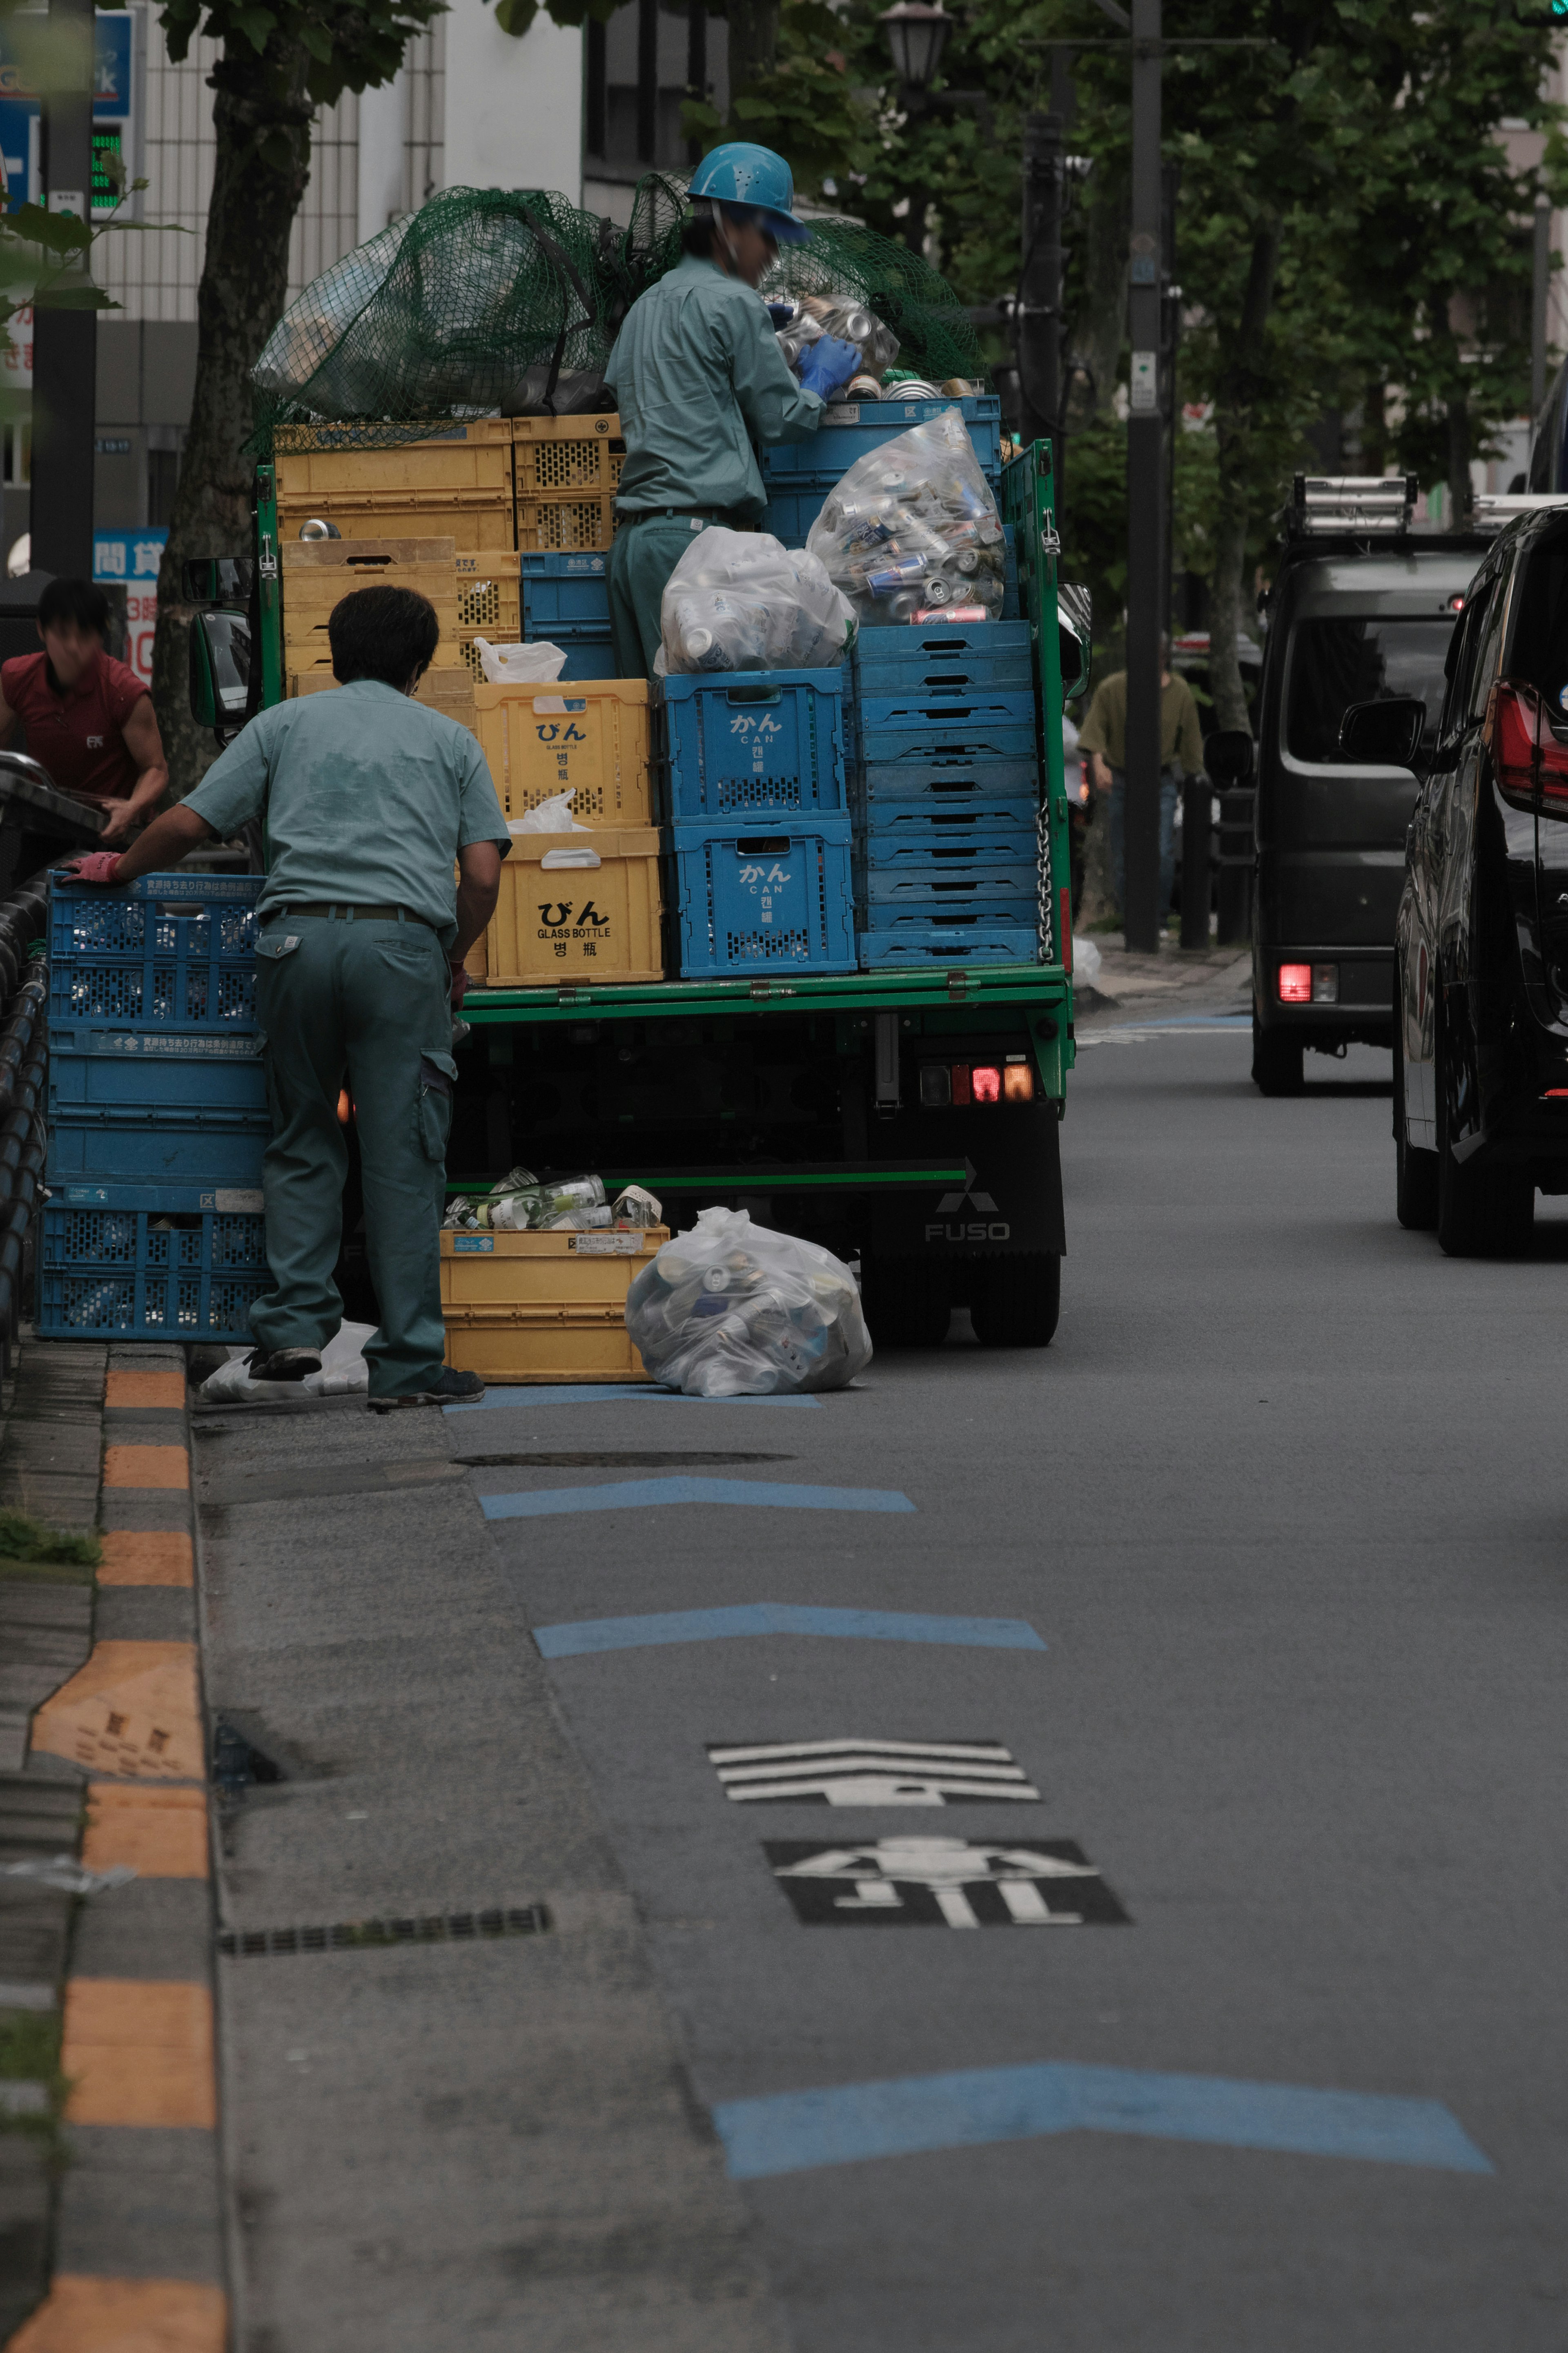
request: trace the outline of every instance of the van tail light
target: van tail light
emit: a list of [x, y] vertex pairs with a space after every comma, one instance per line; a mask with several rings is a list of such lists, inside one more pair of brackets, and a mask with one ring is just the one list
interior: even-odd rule
[[1554, 735], [1548, 710], [1535, 690], [1525, 683], [1504, 681], [1493, 687], [1485, 730], [1499, 790], [1510, 806], [1555, 818], [1568, 818], [1568, 744]]
[[1278, 973], [1278, 998], [1283, 1004], [1304, 1004], [1312, 1001], [1312, 967], [1307, 964], [1281, 964]]

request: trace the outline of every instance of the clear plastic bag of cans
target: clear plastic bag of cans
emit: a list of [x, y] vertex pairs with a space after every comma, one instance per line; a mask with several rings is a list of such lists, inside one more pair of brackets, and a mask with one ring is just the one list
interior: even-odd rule
[[816, 1244], [754, 1225], [747, 1212], [711, 1207], [700, 1212], [694, 1229], [668, 1241], [628, 1286], [626, 1325], [652, 1379], [689, 1395], [711, 1398], [804, 1393], [846, 1387], [870, 1360], [872, 1346], [853, 1275], [833, 1254]]
[[994, 500], [974, 451], [960, 409], [952, 407], [858, 459], [830, 493], [807, 539], [807, 553], [819, 560], [832, 583], [847, 599], [862, 628], [927, 621], [934, 617], [999, 620], [1005, 595], [1005, 539]]
[[815, 557], [803, 550], [790, 550], [767, 533], [736, 532], [711, 525], [694, 535], [664, 588], [661, 606], [661, 645], [654, 665], [658, 675], [746, 670], [839, 667], [856, 635], [855, 613]]
[[830, 396], [829, 405], [841, 401], [878, 400], [881, 398], [881, 373], [893, 365], [900, 348], [898, 337], [860, 301], [852, 295], [808, 294], [769, 301], [780, 348], [793, 373], [799, 375], [801, 356], [809, 343], [826, 335], [854, 344], [860, 355], [860, 369], [851, 381]]

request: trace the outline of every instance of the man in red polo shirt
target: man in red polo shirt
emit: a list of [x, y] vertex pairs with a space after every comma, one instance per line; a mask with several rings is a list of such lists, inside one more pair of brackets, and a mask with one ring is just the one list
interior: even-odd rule
[[39, 597], [37, 626], [44, 650], [0, 663], [0, 747], [12, 742], [19, 721], [26, 732], [26, 751], [44, 766], [59, 790], [102, 807], [107, 820], [100, 839], [106, 844], [126, 841], [139, 820], [150, 816], [166, 789], [169, 776], [149, 692], [134, 672], [104, 651], [109, 610], [102, 591], [82, 579], [56, 578]]

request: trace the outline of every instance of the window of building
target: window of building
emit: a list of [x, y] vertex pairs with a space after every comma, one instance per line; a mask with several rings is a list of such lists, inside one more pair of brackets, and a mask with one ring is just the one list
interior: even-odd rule
[[688, 99], [703, 98], [721, 113], [728, 110], [727, 25], [709, 16], [703, 0], [676, 0], [676, 5], [660, 5], [660, 0], [629, 0], [605, 21], [590, 20], [587, 30], [586, 149], [590, 163], [606, 169], [610, 176], [632, 176], [651, 168], [682, 169], [698, 161], [699, 146], [681, 136], [681, 111]]

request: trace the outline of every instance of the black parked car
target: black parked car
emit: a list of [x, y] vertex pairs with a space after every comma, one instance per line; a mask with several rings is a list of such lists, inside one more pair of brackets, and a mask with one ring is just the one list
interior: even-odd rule
[[1393, 505], [1395, 528], [1377, 535], [1341, 527], [1327, 492], [1309, 528], [1287, 543], [1270, 596], [1270, 621], [1257, 722], [1257, 860], [1253, 922], [1254, 1080], [1265, 1094], [1295, 1093], [1302, 1085], [1304, 1049], [1337, 1055], [1352, 1040], [1384, 1046], [1392, 1042], [1394, 941], [1405, 836], [1417, 789], [1407, 765], [1352, 754], [1340, 731], [1349, 706], [1375, 698], [1414, 698], [1428, 705], [1434, 729], [1446, 656], [1472, 575], [1490, 544], [1489, 536], [1413, 533], [1403, 480], [1390, 485], [1367, 486], [1363, 506]]
[[1399, 1221], [1409, 1228], [1436, 1228], [1443, 1250], [1458, 1255], [1517, 1249], [1529, 1239], [1536, 1191], [1568, 1192], [1568, 504], [1523, 515], [1502, 530], [1477, 574], [1447, 662], [1445, 695], [1436, 724], [1416, 701], [1385, 701], [1351, 712], [1343, 731], [1347, 756], [1411, 761], [1422, 779], [1408, 839], [1397, 925], [1394, 1110]]

